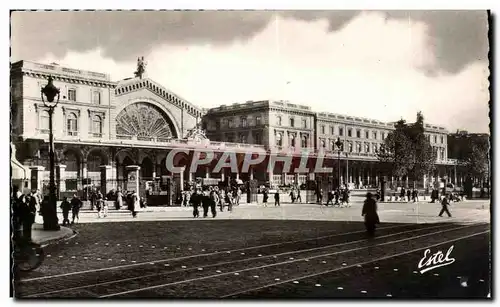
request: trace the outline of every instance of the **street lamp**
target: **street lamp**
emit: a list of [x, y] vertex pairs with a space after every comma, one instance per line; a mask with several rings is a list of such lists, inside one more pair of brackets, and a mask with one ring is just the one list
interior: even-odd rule
[[[59, 102], [60, 90], [54, 86], [52, 76], [49, 76], [47, 85], [41, 89], [41, 96], [44, 106], [48, 108], [49, 118], [49, 166], [50, 170], [49, 185], [49, 201], [45, 208], [43, 208], [43, 212], [44, 230], [51, 230], [56, 231], [60, 229], [57, 216], [57, 203], [56, 196], [54, 151], [53, 134], [53, 113], [55, 108]], [[56, 96], [57, 94], [57, 99], [54, 103]], [[45, 95], [46, 99], [43, 99]]]
[[342, 143], [339, 136], [337, 140], [335, 143], [335, 145], [338, 151], [338, 189], [340, 189], [341, 181], [341, 173], [340, 160], [340, 156], [341, 152], [343, 149], [343, 141]]

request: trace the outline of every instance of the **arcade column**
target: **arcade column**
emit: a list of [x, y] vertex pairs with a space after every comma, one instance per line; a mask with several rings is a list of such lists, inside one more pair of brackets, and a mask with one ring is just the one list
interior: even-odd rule
[[66, 180], [65, 173], [66, 165], [60, 164], [57, 167], [57, 171], [58, 177], [57, 175], [58, 180], [56, 183], [56, 184], [59, 188], [59, 194], [60, 192], [64, 192], [66, 191], [65, 178]]
[[110, 180], [112, 176], [112, 166], [110, 165], [101, 165], [100, 168], [101, 174], [100, 178], [101, 182], [100, 187], [101, 185], [101, 192], [104, 196], [105, 195], [112, 189], [113, 189], [113, 184], [111, 180]]
[[127, 190], [130, 191], [135, 191], [138, 195], [139, 193], [139, 176], [140, 166], [134, 165], [128, 165], [130, 166], [126, 166], [127, 176]]
[[46, 169], [42, 166], [32, 166], [30, 167], [31, 175], [30, 173], [31, 183], [31, 189], [33, 190], [40, 189], [43, 193], [42, 188], [42, 181], [43, 179], [42, 172]]

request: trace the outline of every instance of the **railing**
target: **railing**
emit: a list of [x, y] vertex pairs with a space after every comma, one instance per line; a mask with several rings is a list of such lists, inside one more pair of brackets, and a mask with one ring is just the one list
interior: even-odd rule
[[116, 138], [121, 140], [123, 139], [126, 140], [132, 140], [132, 136], [128, 135], [118, 135], [117, 133]]

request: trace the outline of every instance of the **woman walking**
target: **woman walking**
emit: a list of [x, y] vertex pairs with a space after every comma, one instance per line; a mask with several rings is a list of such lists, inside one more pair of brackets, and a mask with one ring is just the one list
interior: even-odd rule
[[374, 236], [376, 227], [377, 226], [375, 225], [380, 223], [379, 217], [377, 213], [377, 207], [376, 202], [373, 198], [371, 193], [367, 193], [362, 210], [362, 216], [364, 216], [365, 224], [366, 229], [369, 236]]

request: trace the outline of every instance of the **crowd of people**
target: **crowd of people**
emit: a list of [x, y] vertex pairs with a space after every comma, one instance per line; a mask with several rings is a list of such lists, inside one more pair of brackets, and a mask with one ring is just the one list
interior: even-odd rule
[[200, 186], [192, 185], [194, 186], [182, 194], [182, 206], [193, 206], [193, 217], [199, 217], [199, 207], [203, 207], [203, 217], [208, 217], [209, 208], [214, 219], [217, 214], [216, 208], [219, 207], [220, 212], [223, 212], [225, 207], [227, 207], [228, 211], [232, 212], [234, 206], [238, 206], [240, 203], [242, 192], [240, 188], [236, 186], [225, 188], [220, 188], [217, 186]]

